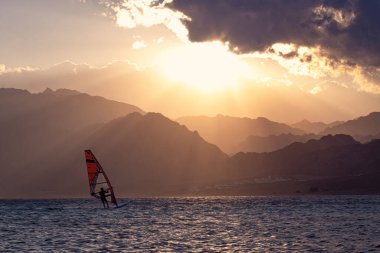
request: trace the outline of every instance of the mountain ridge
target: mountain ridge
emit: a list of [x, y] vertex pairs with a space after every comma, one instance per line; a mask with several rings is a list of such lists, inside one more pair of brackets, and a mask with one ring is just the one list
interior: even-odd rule
[[372, 135], [376, 135], [380, 133], [380, 112], [372, 112], [366, 116], [362, 116], [352, 120], [349, 120], [338, 125], [330, 127], [325, 130], [320, 133], [322, 134], [334, 134], [338, 133], [352, 135], [359, 135], [363, 136]]
[[208, 141], [217, 145], [226, 153], [236, 153], [236, 147], [245, 139], [250, 135], [264, 136], [271, 135], [292, 133], [293, 134], [303, 134], [303, 130], [295, 129], [283, 123], [275, 122], [263, 117], [260, 117], [253, 119], [246, 117], [242, 118], [220, 115], [220, 114], [214, 117], [206, 116], [190, 116], [178, 118], [177, 121], [182, 124], [188, 127], [189, 129], [198, 131], [200, 135]]
[[304, 120], [291, 124], [290, 125], [290, 126], [304, 131], [306, 133], [317, 134], [321, 132], [330, 127], [336, 126], [337, 125], [343, 123], [343, 121], [335, 121], [330, 123], [318, 122], [312, 122], [308, 120]]
[[[199, 133], [158, 113], [133, 112], [134, 107], [99, 97], [95, 97], [66, 90], [34, 94], [24, 90], [8, 89], [0, 89], [0, 158], [2, 162], [0, 182], [0, 198], [21, 197], [85, 197], [88, 192], [88, 184], [83, 153], [83, 149], [92, 149], [99, 160], [107, 171], [119, 196], [157, 196], [227, 194], [294, 194], [298, 189], [306, 194], [308, 187], [320, 188], [327, 193], [333, 193], [337, 190], [366, 193], [380, 193], [376, 179], [380, 179], [380, 140], [374, 140], [364, 144], [359, 143], [350, 136], [341, 134], [323, 136], [317, 140], [305, 140], [305, 143], [295, 142], [275, 151], [263, 153], [238, 153], [230, 157], [220, 149], [217, 145], [206, 140]], [[242, 137], [252, 130], [251, 119], [245, 118], [242, 122], [249, 122], [242, 129], [240, 119], [218, 115], [221, 121], [214, 124], [221, 127], [220, 135], [238, 132]], [[294, 129], [263, 118], [252, 121], [260, 125], [262, 133], [279, 132]], [[231, 125], [220, 124], [226, 119], [232, 121]]]
[[[191, 131], [158, 113], [150, 113], [142, 114], [135, 112], [103, 124], [94, 131], [73, 141], [69, 141], [48, 152], [56, 158], [48, 161], [41, 160], [36, 162], [39, 166], [31, 177], [17, 184], [17, 188], [24, 189], [31, 187], [36, 194], [44, 195], [57, 194], [61, 192], [77, 197], [79, 193], [86, 194], [88, 190], [87, 174], [84, 164], [83, 149], [91, 149], [107, 172], [113, 185], [120, 195], [127, 192], [129, 196], [152, 196], [183, 193], [193, 188], [205, 186], [219, 181], [228, 158], [218, 147], [205, 141], [196, 133]], [[27, 170], [28, 165], [19, 168], [19, 171]], [[4, 182], [5, 187], [11, 188], [8, 183]]]

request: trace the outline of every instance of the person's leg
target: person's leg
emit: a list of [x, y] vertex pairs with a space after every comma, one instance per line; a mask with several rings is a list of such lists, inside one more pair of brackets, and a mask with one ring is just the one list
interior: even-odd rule
[[105, 200], [107, 207], [108, 209], [109, 207], [109, 205], [107, 200]]

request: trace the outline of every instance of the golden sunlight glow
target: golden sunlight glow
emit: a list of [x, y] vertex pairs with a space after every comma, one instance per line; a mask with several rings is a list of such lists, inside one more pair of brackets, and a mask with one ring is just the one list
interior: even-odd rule
[[192, 43], [186, 44], [182, 47], [175, 48], [167, 51], [159, 57], [158, 64], [163, 72], [171, 81], [176, 82], [183, 83], [190, 86], [195, 87], [203, 91], [218, 91], [236, 87], [239, 80], [249, 78], [253, 74], [247, 63], [240, 59], [239, 56], [229, 51], [227, 46], [219, 42], [210, 42], [206, 43]]

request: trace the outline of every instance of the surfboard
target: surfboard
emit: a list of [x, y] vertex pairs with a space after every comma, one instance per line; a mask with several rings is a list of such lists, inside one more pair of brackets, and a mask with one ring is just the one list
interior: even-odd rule
[[128, 202], [124, 202], [122, 203], [117, 204], [119, 205], [112, 207], [115, 208], [121, 208], [128, 205], [130, 203]]

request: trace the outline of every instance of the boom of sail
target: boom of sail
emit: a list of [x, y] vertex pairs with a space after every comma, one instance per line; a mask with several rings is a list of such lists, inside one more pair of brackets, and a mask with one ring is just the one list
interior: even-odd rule
[[87, 168], [90, 191], [91, 196], [92, 196], [96, 198], [100, 198], [99, 192], [102, 187], [107, 193], [108, 191], [107, 198], [107, 199], [117, 207], [118, 205], [112, 186], [104, 170], [94, 155], [91, 150], [85, 150], [85, 156]]

